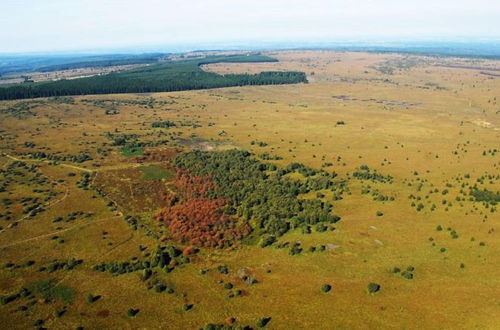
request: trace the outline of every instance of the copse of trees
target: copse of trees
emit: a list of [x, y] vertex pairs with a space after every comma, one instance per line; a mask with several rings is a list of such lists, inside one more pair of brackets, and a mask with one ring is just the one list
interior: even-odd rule
[[[249, 152], [238, 150], [230, 150], [219, 152], [213, 152], [195, 151], [179, 155], [175, 160], [175, 166], [185, 173], [189, 173], [190, 177], [184, 181], [190, 184], [178, 185], [178, 189], [185, 200], [184, 205], [190, 205], [189, 199], [205, 199], [205, 205], [210, 201], [218, 202], [215, 209], [220, 209], [224, 213], [203, 212], [204, 216], [210, 215], [213, 219], [228, 224], [231, 218], [237, 218], [252, 224], [252, 229], [258, 234], [262, 233], [279, 237], [292, 228], [323, 223], [335, 223], [341, 219], [332, 213], [332, 205], [320, 199], [303, 199], [298, 196], [307, 193], [315, 189], [325, 189], [334, 185], [333, 179], [336, 175], [321, 171], [317, 171], [300, 164], [277, 170], [276, 165], [263, 163], [252, 157]], [[297, 170], [309, 175], [304, 182], [286, 177], [286, 174], [291, 173]], [[173, 213], [174, 206], [165, 210], [158, 215], [160, 219], [169, 218]], [[183, 217], [188, 218], [186, 214], [179, 214]], [[194, 222], [193, 228], [197, 227]], [[200, 212], [196, 210], [191, 212]]]
[[0, 88], [0, 100], [76, 95], [124, 93], [140, 93], [176, 91], [250, 85], [265, 85], [307, 83], [305, 72], [289, 71], [285, 72], [277, 71], [262, 72], [255, 74], [230, 74], [222, 75], [202, 70], [200, 66], [205, 64], [225, 62], [274, 62], [278, 60], [266, 56], [258, 55], [248, 56], [219, 56], [197, 59], [170, 61], [130, 70], [97, 76], [76, 79], [34, 83], [26, 83], [8, 87]]

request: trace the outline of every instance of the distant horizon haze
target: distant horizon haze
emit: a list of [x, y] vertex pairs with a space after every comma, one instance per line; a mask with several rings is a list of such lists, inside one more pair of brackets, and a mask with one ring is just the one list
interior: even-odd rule
[[119, 51], [161, 51], [172, 50], [185, 51], [200, 48], [222, 47], [227, 48], [254, 45], [258, 47], [269, 45], [305, 46], [309, 44], [367, 42], [371, 43], [428, 41], [467, 42], [500, 42], [500, 1], [482, 0], [471, 1], [457, 0], [430, 1], [361, 0], [354, 3], [337, 0], [330, 1], [316, 0], [305, 1], [291, 0], [275, 0], [246, 2], [225, 0], [193, 0], [189, 1], [171, 0], [166, 1], [154, 0], [133, 1], [129, 0], [76, 0], [72, 1], [54, 0], [2, 0], [0, 4], [0, 25], [0, 53], [102, 52]]

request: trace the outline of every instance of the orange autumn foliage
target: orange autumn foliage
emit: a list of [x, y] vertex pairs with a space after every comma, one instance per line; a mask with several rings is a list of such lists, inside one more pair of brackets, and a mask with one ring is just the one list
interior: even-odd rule
[[184, 171], [178, 171], [176, 177], [176, 186], [181, 201], [175, 204], [171, 204], [175, 199], [169, 197], [166, 207], [156, 214], [156, 218], [160, 221], [166, 224], [169, 230], [171, 237], [183, 243], [198, 246], [220, 248], [230, 246], [237, 240], [241, 239], [250, 233], [250, 227], [246, 224], [239, 224], [238, 221], [223, 213], [226, 202], [223, 198], [211, 199], [206, 197], [207, 192], [217, 189], [208, 177], [194, 176]]

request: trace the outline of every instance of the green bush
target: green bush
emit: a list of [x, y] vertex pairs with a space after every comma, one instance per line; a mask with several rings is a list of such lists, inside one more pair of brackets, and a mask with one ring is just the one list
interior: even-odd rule
[[272, 245], [275, 241], [276, 243], [276, 237], [273, 235], [264, 235], [261, 240], [259, 245], [263, 248]]
[[368, 284], [367, 289], [368, 293], [370, 294], [374, 294], [380, 291], [381, 287], [379, 284], [371, 282], [371, 283]]
[[127, 311], [127, 315], [130, 317], [132, 317], [136, 316], [139, 312], [141, 310], [137, 309], [134, 309], [132, 308]]
[[329, 284], [325, 284], [321, 287], [321, 291], [324, 293], [328, 293], [330, 290], [331, 292], [332, 286]]
[[257, 327], [261, 328], [266, 326], [271, 320], [271, 317], [263, 317], [265, 318], [260, 318], [257, 322]]

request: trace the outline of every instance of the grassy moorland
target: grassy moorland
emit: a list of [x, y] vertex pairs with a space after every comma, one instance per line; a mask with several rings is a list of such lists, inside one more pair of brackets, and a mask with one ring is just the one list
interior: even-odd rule
[[499, 79], [492, 75], [500, 66], [496, 60], [319, 51], [289, 52], [269, 53], [280, 62], [204, 64], [202, 70], [220, 75], [284, 71], [307, 72], [308, 84], [248, 86], [163, 93], [99, 95], [0, 102], [0, 204], [0, 320], [7, 328], [119, 328], [214, 329], [221, 325], [273, 329], [298, 328], [328, 329], [335, 328], [470, 328], [493, 329], [498, 326], [500, 283], [497, 274], [500, 248], [498, 242], [500, 178], [500, 110], [498, 101]]

